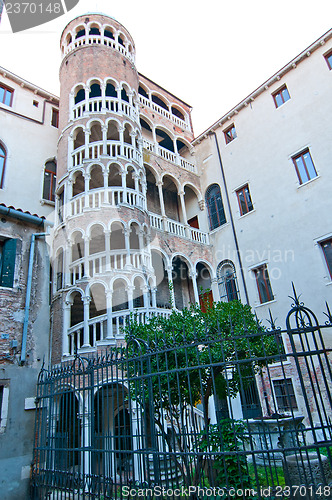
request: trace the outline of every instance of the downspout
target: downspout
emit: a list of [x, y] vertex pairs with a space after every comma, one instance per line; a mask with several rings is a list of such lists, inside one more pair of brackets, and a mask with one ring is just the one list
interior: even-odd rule
[[[33, 266], [35, 245], [36, 238], [49, 235], [48, 231], [43, 233], [36, 233], [32, 234], [31, 239], [28, 270], [27, 285], [25, 305], [23, 329], [20, 364], [23, 365], [26, 360], [26, 350], [28, 327], [29, 320], [30, 304], [32, 281]], [[53, 223], [37, 216], [11, 208], [9, 208], [3, 205], [0, 205], [0, 214], [14, 218], [37, 226], [52, 227]]]
[[246, 299], [246, 304], [250, 305], [247, 288], [245, 279], [240, 251], [232, 212], [230, 202], [228, 191], [225, 174], [222, 162], [220, 150], [218, 140], [215, 132], [210, 130], [209, 135], [214, 135], [218, 156], [222, 177], [224, 187], [226, 195], [226, 199], [229, 212], [232, 231], [236, 249], [236, 251], [240, 267], [240, 271]]

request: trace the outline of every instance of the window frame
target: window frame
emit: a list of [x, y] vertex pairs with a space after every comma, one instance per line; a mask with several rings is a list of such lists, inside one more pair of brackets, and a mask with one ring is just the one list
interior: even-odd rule
[[[59, 109], [52, 107], [51, 118], [51, 126], [53, 126], [55, 128], [59, 128]], [[54, 118], [55, 116], [55, 120], [53, 120]], [[53, 123], [54, 121], [55, 123], [55, 124]]]
[[[273, 389], [275, 397], [275, 402], [277, 407], [277, 411], [289, 412], [298, 411], [299, 408], [298, 405], [294, 388], [294, 385], [291, 377], [286, 377], [281, 379], [273, 379], [272, 381]], [[282, 394], [277, 394], [276, 388], [281, 389]], [[281, 404], [279, 403], [281, 399]], [[288, 389], [291, 388], [291, 391]]]
[[[245, 215], [254, 210], [254, 208], [251, 197], [249, 188], [249, 184], [247, 183], [240, 188], [236, 190], [236, 193], [240, 211], [240, 216], [241, 216]], [[240, 196], [241, 192], [242, 192], [244, 200], [246, 211], [243, 211], [242, 202], [241, 204]], [[250, 200], [251, 208], [248, 204], [248, 200], [249, 202]], [[245, 190], [247, 190], [247, 194], [248, 196], [246, 196]], [[249, 196], [249, 200], [248, 199]]]
[[332, 71], [332, 49], [330, 50], [325, 54], [324, 55], [325, 60], [330, 71], [331, 69]]
[[[47, 202], [50, 202], [55, 203], [55, 189], [56, 183], [57, 169], [57, 165], [55, 159], [51, 160], [49, 160], [45, 163], [43, 179], [43, 188], [42, 199]], [[49, 192], [49, 196], [45, 198], [45, 176], [47, 172], [50, 176]], [[55, 172], [52, 171], [47, 169], [47, 164], [50, 163], [54, 163], [55, 165]], [[54, 191], [54, 197], [53, 194], [53, 189]]]
[[324, 249], [324, 244], [330, 243], [331, 247], [332, 250], [332, 237], [328, 238], [318, 242], [322, 251], [327, 268], [328, 271], [330, 276], [329, 276], [331, 281], [332, 279], [332, 252], [331, 255], [331, 261], [329, 262], [328, 258]]
[[230, 143], [235, 139], [237, 138], [236, 128], [235, 127], [234, 122], [233, 124], [223, 131], [226, 145]]
[[[234, 263], [230, 260], [227, 259], [220, 262], [217, 267], [217, 281], [220, 300], [224, 302], [230, 302], [234, 300], [240, 300], [240, 296], [238, 282]], [[230, 268], [231, 272], [227, 275], [227, 269], [225, 272], [225, 268]]]
[[[291, 99], [291, 97], [288, 88], [286, 84], [284, 84], [271, 94], [273, 98], [275, 106], [277, 109]], [[288, 97], [289, 98], [285, 99], [283, 93], [286, 89]], [[277, 98], [278, 97], [280, 97], [282, 101], [279, 105]]]
[[9, 238], [5, 236], [6, 237], [0, 237], [0, 245], [1, 249], [0, 254], [0, 287], [5, 288], [14, 288], [15, 274], [16, 263], [17, 245], [17, 239], [13, 238]]
[[9, 381], [7, 380], [0, 380], [0, 387], [2, 387], [2, 397], [0, 403], [1, 404], [0, 409], [0, 434], [4, 433], [6, 428], [8, 417], [9, 395]]
[[[265, 304], [274, 300], [274, 297], [266, 263], [264, 263], [252, 269], [254, 273], [260, 302], [260, 304]], [[265, 291], [261, 288], [261, 285], [259, 281], [259, 276], [262, 276], [263, 278], [265, 289], [267, 300], [263, 300], [264, 298], [263, 293], [261, 292]], [[262, 270], [262, 274], [260, 275], [259, 274]]]
[[[221, 190], [219, 184], [213, 182], [207, 189], [205, 195], [205, 200], [208, 214], [209, 226], [209, 230], [212, 231], [223, 225], [227, 223], [225, 211], [222, 199]], [[219, 189], [220, 201], [220, 206], [218, 206], [218, 195], [210, 196], [213, 187], [217, 187]], [[213, 222], [213, 214], [211, 210], [213, 204], [214, 206], [218, 224], [216, 226]]]
[[[309, 148], [305, 148], [305, 149], [295, 155], [292, 156], [292, 160], [295, 168], [300, 185], [302, 185], [318, 177], [318, 174], [314, 163], [310, 152]], [[310, 176], [307, 165], [305, 161], [304, 155], [305, 155], [308, 154], [310, 158], [312, 166], [316, 175], [312, 177]], [[302, 162], [307, 178], [306, 180], [303, 180], [300, 173], [297, 162], [297, 160], [301, 158]]]
[[[4, 93], [3, 100], [0, 100], [0, 103], [10, 107], [12, 107], [14, 93], [14, 89], [13, 89], [2, 83], [0, 83], [0, 88], [4, 90]], [[10, 104], [6, 104], [5, 99], [6, 101], [6, 93], [9, 92], [10, 94]]]
[[[7, 151], [4, 145], [0, 142], [0, 159], [3, 158], [3, 163], [2, 172], [0, 172], [0, 189], [3, 189], [4, 178], [5, 174], [6, 165], [7, 155]], [[1, 150], [5, 151], [4, 152], [4, 155], [1, 154]]]

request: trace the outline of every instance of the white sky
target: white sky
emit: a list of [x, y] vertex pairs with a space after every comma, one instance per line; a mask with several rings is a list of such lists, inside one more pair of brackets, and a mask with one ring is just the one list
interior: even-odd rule
[[88, 12], [104, 12], [117, 20], [127, 28], [135, 41], [137, 70], [193, 106], [192, 118], [196, 137], [203, 131], [308, 46], [332, 27], [332, 0], [279, 0], [275, 2], [264, 0], [159, 0], [80, 0], [79, 4], [66, 15], [41, 26], [12, 35], [7, 16], [4, 11], [0, 31], [0, 66], [59, 96], [58, 70], [60, 62], [59, 40], [62, 29], [73, 17]]

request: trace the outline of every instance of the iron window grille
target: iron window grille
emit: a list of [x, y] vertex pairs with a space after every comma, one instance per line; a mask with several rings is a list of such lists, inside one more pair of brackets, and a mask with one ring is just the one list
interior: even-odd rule
[[224, 133], [225, 140], [226, 144], [228, 144], [234, 140], [236, 138], [237, 138], [236, 130], [234, 124], [233, 124], [225, 130]]
[[289, 100], [290, 100], [290, 95], [286, 85], [283, 85], [283, 86], [276, 91], [276, 92], [272, 94], [276, 108], [280, 107], [283, 104]]
[[310, 153], [308, 149], [306, 149], [292, 158], [300, 184], [302, 184], [318, 176], [312, 159]]
[[3, 85], [0, 85], [0, 103], [4, 104], [8, 106], [12, 106], [12, 102], [14, 91], [14, 90], [7, 87]]
[[219, 185], [213, 183], [208, 189], [206, 193], [206, 204], [208, 211], [209, 222], [210, 230], [212, 230], [226, 223], [225, 213], [223, 204]]
[[245, 185], [240, 189], [236, 191], [237, 196], [240, 210], [240, 216], [244, 215], [248, 213], [254, 209], [252, 202], [248, 185]]
[[279, 411], [286, 411], [297, 410], [298, 408], [295, 396], [293, 384], [291, 378], [286, 378], [288, 379], [272, 380], [276, 399], [277, 406]]
[[326, 54], [324, 56], [329, 69], [330, 71], [332, 68], [332, 50], [330, 51]]
[[330, 240], [326, 240], [320, 243], [325, 259], [331, 279], [332, 279], [332, 239], [328, 239]]
[[267, 268], [266, 264], [258, 267], [254, 270], [256, 281], [258, 291], [259, 295], [260, 303], [265, 303], [273, 300], [274, 298], [271, 286]]

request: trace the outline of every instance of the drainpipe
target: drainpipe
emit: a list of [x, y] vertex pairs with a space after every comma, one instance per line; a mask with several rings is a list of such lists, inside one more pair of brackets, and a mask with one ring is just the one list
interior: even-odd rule
[[[46, 232], [44, 233], [36, 233], [32, 234], [31, 239], [27, 283], [24, 318], [23, 329], [21, 353], [20, 362], [22, 366], [26, 360], [26, 348], [28, 328], [30, 307], [33, 266], [35, 243], [36, 238], [48, 235], [50, 234]], [[26, 213], [15, 209], [0, 205], [0, 215], [8, 216], [15, 219], [32, 224], [36, 226], [52, 227], [53, 223], [37, 216]]]
[[234, 241], [235, 243], [236, 251], [240, 267], [240, 271], [244, 289], [245, 293], [246, 303], [250, 306], [247, 288], [243, 269], [242, 262], [235, 226], [231, 208], [226, 179], [221, 157], [221, 155], [218, 140], [215, 132], [210, 130], [209, 135], [214, 135], [218, 156], [222, 177], [224, 187], [226, 195], [226, 199], [229, 212]]

